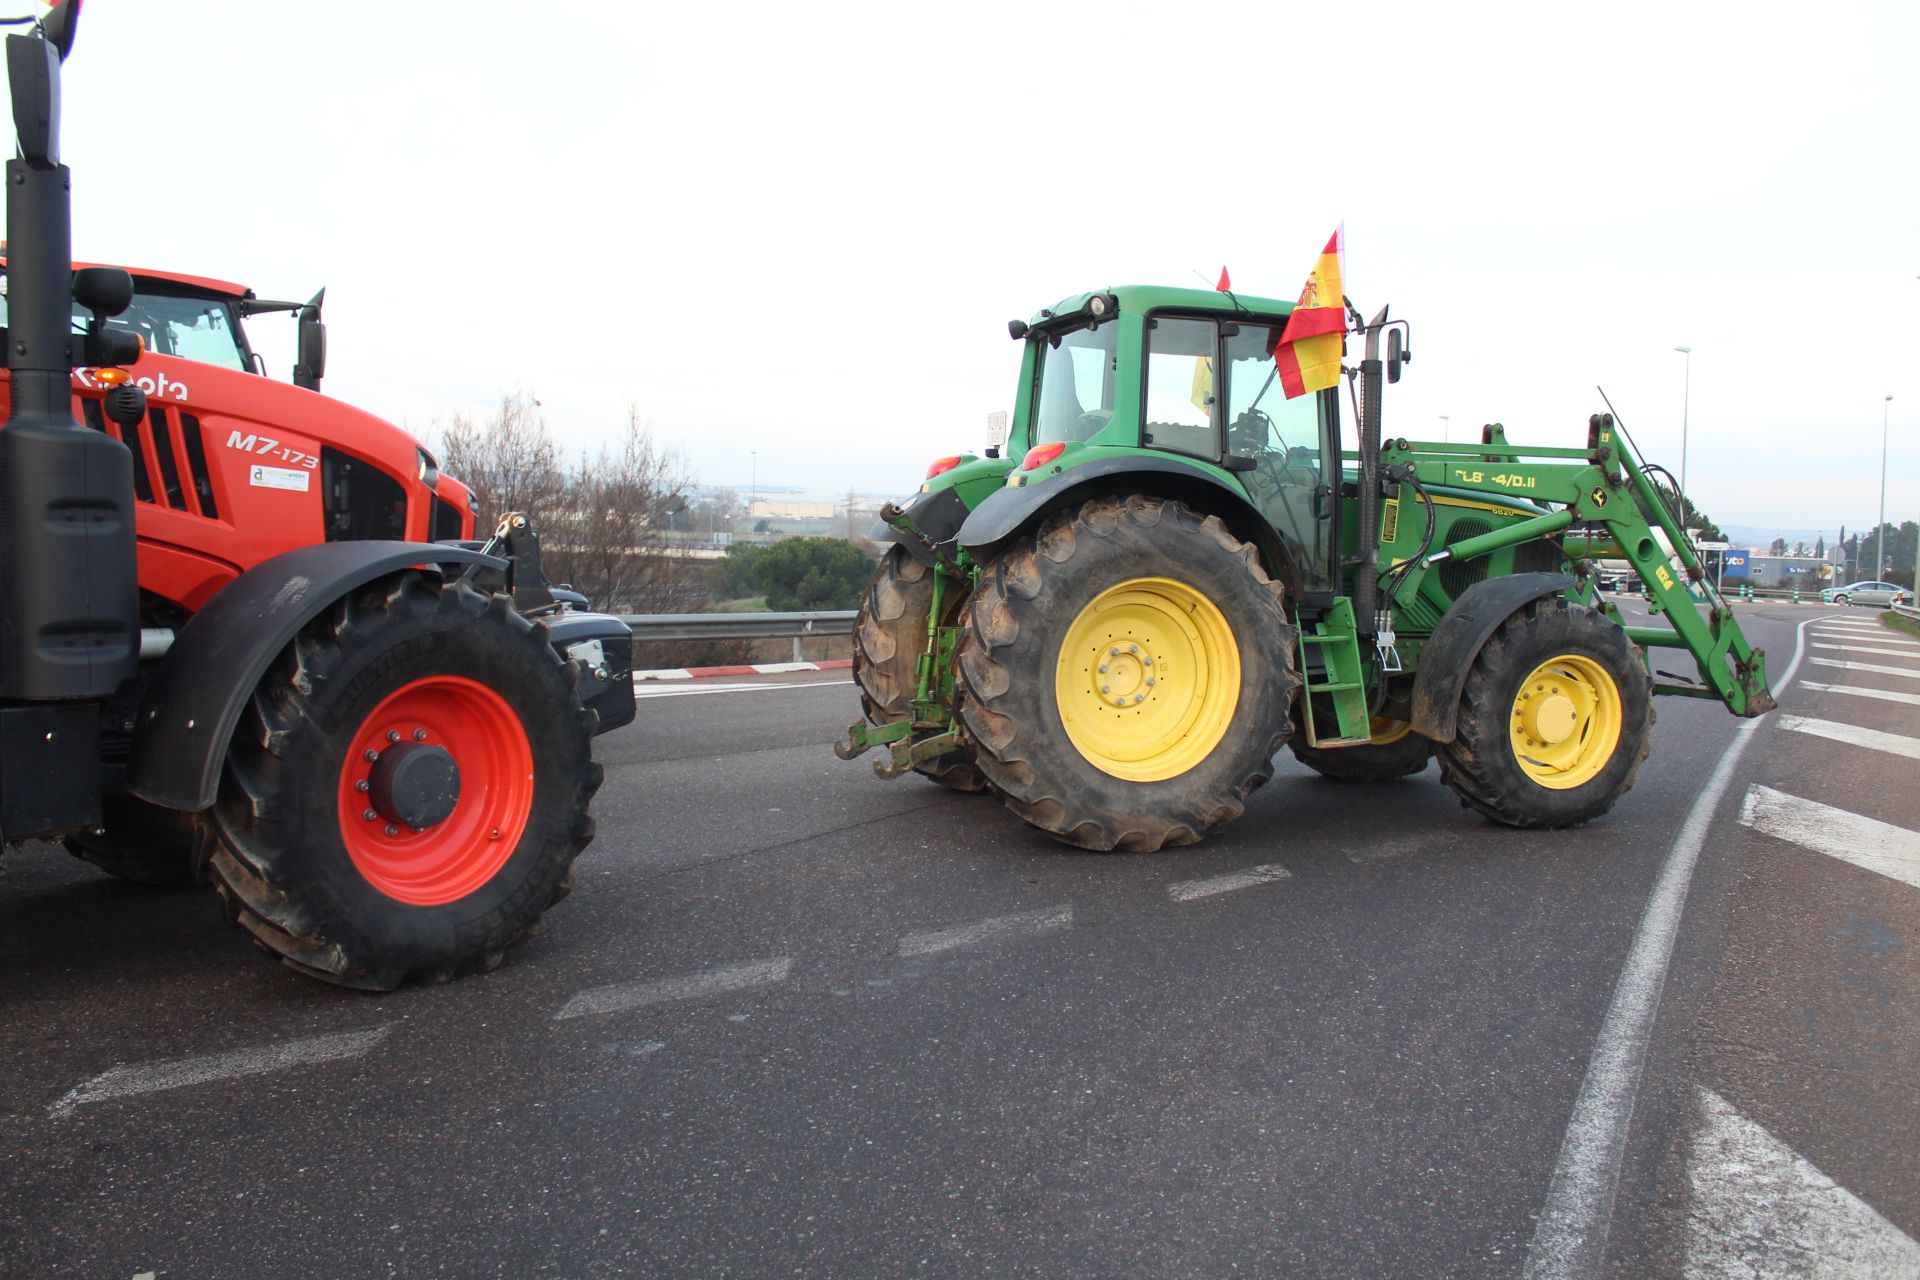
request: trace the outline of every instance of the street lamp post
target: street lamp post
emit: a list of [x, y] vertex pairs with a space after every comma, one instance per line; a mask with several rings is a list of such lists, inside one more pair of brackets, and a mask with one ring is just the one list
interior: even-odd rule
[[1443, 425], [1443, 441], [1450, 444], [1450, 415], [1438, 415]]
[[1872, 578], [1877, 581], [1883, 579], [1885, 572], [1885, 502], [1887, 463], [1888, 427], [1892, 394], [1887, 394], [1883, 402], [1883, 451], [1879, 514], [1879, 522], [1876, 528], [1876, 553]]
[[1688, 418], [1690, 403], [1690, 360], [1692, 348], [1688, 346], [1678, 346], [1673, 349], [1685, 356], [1685, 368], [1683, 386], [1683, 417], [1682, 450], [1680, 476], [1680, 488], [1682, 496], [1682, 523], [1685, 524], [1685, 508], [1688, 504], [1686, 493]]

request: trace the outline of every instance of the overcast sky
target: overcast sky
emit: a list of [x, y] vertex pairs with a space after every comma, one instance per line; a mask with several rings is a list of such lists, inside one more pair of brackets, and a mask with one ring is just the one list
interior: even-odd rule
[[[1920, 138], [1920, 5], [1408, 5], [705, 4], [89, 0], [67, 76], [66, 160], [75, 169], [76, 257], [228, 277], [280, 298], [328, 287], [329, 392], [423, 432], [435, 415], [484, 411], [507, 389], [533, 393], [570, 449], [618, 428], [632, 403], [704, 482], [906, 492], [934, 456], [982, 445], [988, 412], [1011, 408], [1018, 357], [1004, 324], [1072, 293], [1119, 283], [1210, 284], [1225, 263], [1239, 291], [1293, 297], [1332, 227], [1346, 224], [1348, 294], [1369, 315], [1385, 302], [1413, 323], [1415, 362], [1385, 404], [1388, 434], [1436, 436], [1502, 420], [1517, 441], [1578, 444], [1602, 384], [1646, 453], [1679, 470], [1685, 344], [1693, 348], [1687, 473], [1697, 504], [1722, 523], [1831, 530], [1871, 523], [1878, 507], [1883, 396], [1893, 394], [1888, 517], [1920, 518]], [[284, 377], [292, 323], [264, 316], [253, 327], [279, 342], [273, 372]]]

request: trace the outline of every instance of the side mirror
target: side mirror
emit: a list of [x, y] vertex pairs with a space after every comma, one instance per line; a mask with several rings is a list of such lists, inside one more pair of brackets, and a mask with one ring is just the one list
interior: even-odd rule
[[134, 285], [130, 275], [125, 269], [114, 267], [88, 267], [76, 271], [73, 276], [72, 293], [75, 301], [101, 319], [121, 314], [130, 306], [134, 293]]
[[326, 334], [321, 312], [325, 290], [321, 289], [299, 313], [298, 353], [293, 378], [294, 385], [317, 391], [325, 371], [326, 359]]
[[1401, 330], [1396, 328], [1389, 331], [1387, 337], [1387, 374], [1389, 383], [1397, 383], [1400, 379], [1403, 366], [1411, 361], [1411, 355], [1404, 342]]

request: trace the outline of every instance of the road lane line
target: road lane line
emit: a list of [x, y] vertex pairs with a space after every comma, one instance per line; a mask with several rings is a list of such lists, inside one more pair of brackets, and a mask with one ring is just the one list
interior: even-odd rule
[[1920, 706], [1920, 694], [1915, 694], [1857, 686], [1843, 685], [1832, 685], [1803, 681], [1800, 686], [1806, 689], [1865, 697], [1908, 705]]
[[1812, 648], [1872, 654], [1912, 659], [1920, 656], [1910, 651], [1900, 649], [1871, 646], [1860, 644], [1823, 644], [1815, 643]]
[[1815, 657], [1808, 660], [1811, 664], [1874, 673], [1895, 675], [1910, 678], [1920, 678], [1920, 670]]
[[356, 1057], [374, 1047], [392, 1033], [394, 1023], [365, 1030], [318, 1035], [281, 1043], [222, 1053], [191, 1056], [175, 1060], [117, 1066], [75, 1087], [49, 1108], [48, 1119], [59, 1119], [86, 1105], [124, 1097], [266, 1073]]
[[988, 919], [926, 932], [905, 935], [898, 942], [898, 955], [905, 958], [938, 953], [1001, 938], [1043, 934], [1070, 927], [1073, 917], [1071, 905]]
[[790, 956], [754, 962], [677, 977], [606, 985], [579, 992], [554, 1016], [554, 1020], [623, 1011], [650, 1005], [679, 1001], [780, 983], [788, 978], [793, 963]]
[[1174, 902], [1185, 902], [1269, 883], [1289, 877], [1291, 873], [1277, 864], [1268, 864], [1249, 868], [1244, 871], [1212, 877], [1179, 882], [1168, 886], [1168, 894]]
[[1920, 738], [1892, 734], [1842, 723], [1782, 714], [1779, 718], [1781, 728], [1915, 759], [1920, 759]]
[[1682, 1274], [1689, 1278], [1744, 1276], [1831, 1276], [1892, 1277], [1920, 1275], [1920, 1244], [1715, 1092], [1695, 1086], [1699, 1128], [1692, 1141], [1688, 1161], [1689, 1199]]
[[[1523, 1280], [1583, 1280], [1601, 1273], [1632, 1112], [1692, 876], [1714, 815], [1763, 718], [1743, 721], [1689, 810], [1652, 891], [1616, 985], [1570, 1116], [1523, 1271]], [[1807, 620], [1797, 624], [1795, 653], [1774, 688], [1776, 694], [1786, 691], [1803, 658]]]
[[1920, 833], [1832, 806], [1811, 801], [1756, 784], [1747, 791], [1739, 820], [1752, 829], [1920, 888]]

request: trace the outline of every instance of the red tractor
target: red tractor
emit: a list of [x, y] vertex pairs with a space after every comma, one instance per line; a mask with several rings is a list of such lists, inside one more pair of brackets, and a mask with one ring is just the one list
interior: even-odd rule
[[[111, 872], [150, 884], [211, 880], [240, 924], [293, 968], [330, 982], [376, 989], [493, 966], [570, 888], [572, 860], [594, 835], [587, 805], [601, 778], [590, 739], [633, 718], [630, 629], [544, 580], [535, 531], [515, 512], [475, 542], [475, 499], [405, 431], [318, 393], [326, 349], [320, 302], [275, 304], [217, 279], [71, 263], [68, 173], [58, 157], [59, 76], [81, 5], [67, 0], [6, 45], [20, 157], [8, 163], [4, 309], [8, 411], [0, 451], [0, 838], [56, 840]], [[244, 329], [252, 314], [295, 311], [300, 345], [292, 386], [270, 380]]]

